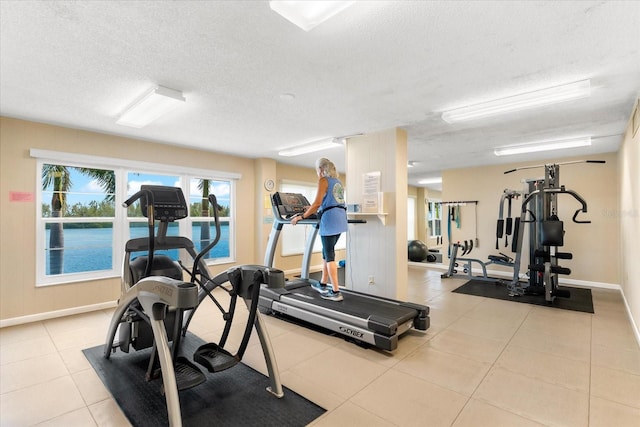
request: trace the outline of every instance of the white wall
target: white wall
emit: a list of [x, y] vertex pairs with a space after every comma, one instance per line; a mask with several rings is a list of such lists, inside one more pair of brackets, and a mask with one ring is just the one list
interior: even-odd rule
[[640, 241], [640, 129], [633, 123], [640, 124], [640, 100], [639, 98], [626, 131], [623, 142], [618, 153], [619, 172], [618, 181], [620, 195], [619, 210], [611, 212], [612, 216], [618, 217], [620, 222], [621, 286], [631, 314], [635, 327], [636, 338], [640, 344], [640, 251], [639, 247]]

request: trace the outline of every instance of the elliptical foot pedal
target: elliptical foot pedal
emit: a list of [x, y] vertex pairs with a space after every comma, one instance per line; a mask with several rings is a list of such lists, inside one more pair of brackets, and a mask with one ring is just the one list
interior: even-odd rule
[[184, 357], [177, 357], [174, 367], [177, 385], [179, 391], [185, 390], [201, 384], [206, 380], [205, 374], [194, 364]]
[[239, 362], [239, 358], [214, 343], [208, 343], [199, 347], [194, 354], [193, 358], [196, 362], [205, 367], [212, 373], [219, 372], [234, 366]]

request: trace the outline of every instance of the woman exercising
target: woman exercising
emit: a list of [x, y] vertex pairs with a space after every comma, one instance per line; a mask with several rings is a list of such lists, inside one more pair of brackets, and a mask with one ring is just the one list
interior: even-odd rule
[[[290, 223], [295, 226], [299, 220], [307, 218], [317, 212], [320, 219], [319, 233], [321, 237], [323, 262], [322, 276], [320, 284], [312, 284], [313, 288], [319, 292], [322, 298], [334, 301], [342, 301], [343, 297], [340, 292], [335, 254], [335, 246], [341, 234], [347, 231], [348, 225], [344, 195], [344, 187], [339, 179], [334, 163], [325, 158], [321, 158], [316, 161], [316, 171], [319, 177], [317, 191], [315, 199], [302, 215], [293, 218]], [[327, 288], [328, 279], [329, 279], [333, 288]]]

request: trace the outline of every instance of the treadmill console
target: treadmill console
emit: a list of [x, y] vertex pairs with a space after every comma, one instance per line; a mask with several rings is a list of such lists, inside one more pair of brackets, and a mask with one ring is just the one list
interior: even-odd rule
[[[150, 185], [142, 185], [140, 190], [146, 190], [151, 192], [153, 196], [154, 219], [163, 222], [170, 222], [188, 217], [188, 210], [185, 198], [181, 189], [177, 187]], [[144, 197], [140, 199], [142, 212], [145, 217], [147, 216], [147, 199]]]
[[276, 192], [270, 197], [275, 211], [284, 219], [289, 219], [298, 214], [303, 214], [310, 204], [304, 195], [297, 193], [288, 193]]

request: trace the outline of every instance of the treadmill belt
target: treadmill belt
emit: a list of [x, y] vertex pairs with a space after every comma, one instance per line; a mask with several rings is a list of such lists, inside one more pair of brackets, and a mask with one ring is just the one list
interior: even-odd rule
[[285, 296], [309, 302], [321, 307], [333, 310], [356, 317], [363, 319], [367, 319], [374, 314], [381, 317], [396, 321], [399, 325], [411, 320], [417, 315], [416, 309], [401, 306], [393, 303], [382, 301], [372, 298], [363, 297], [358, 294], [353, 294], [348, 291], [341, 292], [344, 299], [339, 302], [323, 299], [317, 291], [311, 288], [308, 282], [302, 281], [290, 282], [285, 288], [290, 292]]

